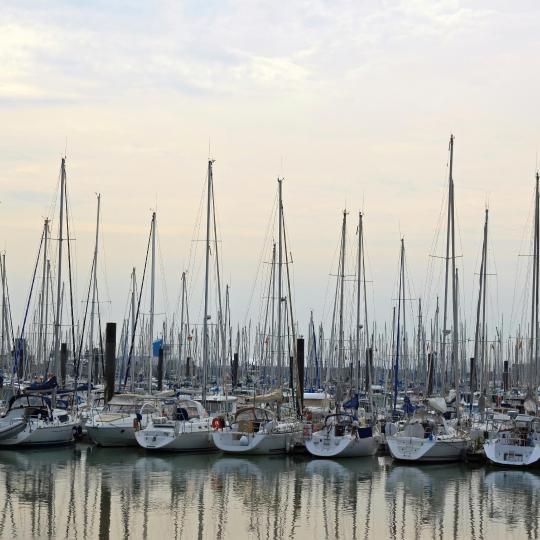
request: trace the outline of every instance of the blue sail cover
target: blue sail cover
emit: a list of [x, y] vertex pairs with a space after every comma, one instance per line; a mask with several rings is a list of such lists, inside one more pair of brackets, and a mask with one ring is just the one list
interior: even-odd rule
[[159, 357], [159, 351], [163, 344], [163, 340], [162, 339], [158, 339], [158, 340], [153, 341], [152, 346], [152, 353], [153, 357]]
[[354, 396], [348, 401], [343, 403], [343, 405], [342, 405], [344, 409], [355, 409], [355, 410], [359, 408], [359, 403], [358, 394], [354, 394]]
[[413, 414], [416, 408], [415, 407], [411, 402], [409, 396], [405, 396], [404, 399], [403, 409], [405, 413], [409, 415]]
[[51, 378], [46, 381], [42, 382], [34, 382], [30, 384], [29, 389], [30, 390], [36, 391], [51, 390], [56, 387], [58, 386], [57, 380], [56, 376], [53, 375]]

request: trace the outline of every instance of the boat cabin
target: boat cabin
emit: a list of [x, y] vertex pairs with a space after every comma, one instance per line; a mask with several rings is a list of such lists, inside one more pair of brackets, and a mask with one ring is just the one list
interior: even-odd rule
[[274, 419], [274, 415], [270, 410], [256, 407], [240, 409], [235, 416], [235, 423], [238, 431], [245, 432], [258, 432], [262, 426]]

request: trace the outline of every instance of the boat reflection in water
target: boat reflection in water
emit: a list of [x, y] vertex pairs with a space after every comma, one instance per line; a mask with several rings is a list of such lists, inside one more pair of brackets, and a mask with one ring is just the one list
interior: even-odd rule
[[455, 465], [417, 467], [397, 464], [386, 458], [319, 460], [294, 456], [251, 456], [233, 457], [215, 454], [197, 455], [152, 455], [138, 449], [112, 449], [79, 445], [75, 447], [21, 451], [0, 450], [0, 537], [5, 538], [183, 538], [325, 539], [370, 538], [539, 538], [540, 476], [530, 471], [476, 469]]

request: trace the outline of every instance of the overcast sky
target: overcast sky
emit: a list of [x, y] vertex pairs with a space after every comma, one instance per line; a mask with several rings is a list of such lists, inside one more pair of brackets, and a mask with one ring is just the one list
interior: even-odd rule
[[[158, 264], [158, 311], [172, 313], [176, 308], [182, 269], [187, 269], [193, 248], [209, 153], [215, 161], [215, 188], [224, 281], [230, 284], [234, 323], [259, 318], [260, 292], [251, 294], [275, 197], [277, 175], [284, 175], [284, 200], [290, 247], [294, 261], [295, 311], [304, 332], [312, 308], [316, 320], [328, 320], [343, 208], [350, 212], [349, 238], [354, 245], [358, 210], [364, 210], [372, 312], [381, 325], [391, 319], [400, 236], [405, 236], [412, 298], [422, 296], [430, 313], [441, 287], [441, 262], [429, 255], [443, 255], [443, 230], [433, 246], [446, 190], [449, 135], [455, 133], [455, 177], [463, 313], [471, 321], [485, 204], [490, 213], [490, 297], [491, 318], [499, 320], [504, 312], [506, 330], [519, 322], [524, 309], [514, 291], [525, 287], [527, 258], [517, 256], [529, 253], [529, 224], [540, 135], [540, 7], [536, 1], [309, 1], [297, 2], [255, 1], [96, 1], [90, 2], [5, 0], [0, 5], [0, 125], [1, 241], [6, 253], [15, 325], [21, 323], [44, 216], [51, 215], [61, 157], [66, 151], [71, 211], [76, 248], [77, 303], [80, 310], [92, 254], [96, 191], [102, 194], [102, 256], [100, 278], [105, 319], [121, 322], [124, 312], [132, 267], [142, 270], [151, 211], [157, 208], [161, 258]], [[193, 285], [192, 318], [200, 317], [202, 296]], [[200, 263], [190, 266], [191, 274], [201, 273]]]

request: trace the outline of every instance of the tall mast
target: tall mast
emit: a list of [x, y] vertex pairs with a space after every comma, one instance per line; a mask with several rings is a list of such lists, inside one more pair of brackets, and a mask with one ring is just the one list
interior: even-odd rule
[[152, 383], [153, 349], [154, 314], [155, 298], [155, 255], [156, 233], [156, 212], [152, 212], [151, 228], [152, 232], [151, 247], [151, 284], [150, 307], [149, 333], [150, 343], [149, 369], [148, 380], [148, 391], [150, 395], [152, 392]]
[[274, 241], [272, 251], [271, 276], [270, 280], [271, 282], [271, 312], [270, 339], [269, 345], [270, 355], [269, 354], [270, 362], [270, 371], [273, 372], [274, 351], [275, 353], [274, 345], [275, 333], [275, 276], [276, 254], [276, 245]]
[[38, 337], [37, 358], [38, 364], [42, 364], [44, 359], [41, 355], [43, 351], [42, 345], [43, 339], [43, 333], [44, 327], [43, 327], [45, 311], [47, 307], [45, 295], [46, 281], [47, 258], [48, 236], [48, 230], [49, 220], [45, 218], [44, 227], [44, 238], [43, 257], [42, 274], [41, 299], [39, 313], [40, 318], [39, 325]]
[[[360, 254], [358, 263], [361, 270], [362, 277], [362, 281], [357, 285], [363, 289], [364, 305], [364, 329], [365, 343], [366, 365], [366, 375], [365, 379], [368, 395], [368, 399], [371, 413], [373, 411], [372, 380], [372, 371], [373, 367], [372, 362], [372, 349], [371, 336], [369, 331], [367, 302], [366, 283], [365, 258], [364, 245], [363, 220], [363, 213], [359, 213], [359, 250]], [[358, 308], [360, 304], [358, 301]]]
[[282, 298], [282, 265], [283, 257], [282, 234], [282, 213], [283, 209], [282, 204], [282, 183], [283, 179], [278, 177], [278, 308], [277, 313], [278, 317], [277, 326], [277, 363], [278, 375], [277, 379], [280, 390], [282, 386], [282, 341], [281, 337], [282, 323], [282, 310], [281, 306]]
[[452, 238], [451, 245], [452, 275], [452, 294], [453, 316], [453, 326], [452, 330], [453, 342], [452, 350], [453, 356], [454, 378], [454, 384], [456, 395], [456, 412], [459, 416], [459, 404], [460, 400], [459, 393], [459, 371], [460, 360], [459, 349], [458, 302], [457, 279], [456, 269], [455, 238], [454, 184], [453, 179], [453, 157], [454, 135], [450, 136], [450, 163], [449, 167], [450, 191], [451, 225], [451, 234]]
[[205, 268], [205, 284], [204, 307], [203, 334], [202, 391], [202, 405], [206, 408], [206, 389], [207, 377], [208, 355], [208, 320], [209, 316], [208, 311], [209, 273], [210, 241], [210, 227], [211, 205], [213, 175], [212, 168], [214, 160], [208, 160], [207, 197], [207, 209], [206, 232]]
[[92, 300], [89, 333], [89, 344], [90, 356], [88, 364], [88, 375], [87, 402], [91, 403], [91, 394], [92, 374], [94, 359], [94, 351], [93, 342], [94, 326], [95, 304], [97, 288], [97, 272], [98, 250], [99, 230], [100, 208], [100, 194], [97, 194], [97, 208], [96, 227], [95, 242], [93, 262], [93, 285]]
[[1, 328], [1, 345], [0, 349], [2, 363], [4, 362], [6, 351], [5, 345], [6, 345], [5, 333], [7, 329], [6, 304], [6, 281], [5, 258], [5, 253], [2, 253], [0, 263], [1, 261], [1, 268], [2, 290], [2, 305]]
[[[344, 209], [343, 214], [341, 241], [340, 264], [339, 280], [340, 282], [339, 315], [338, 342], [338, 388], [336, 397], [336, 401], [342, 401], [343, 397], [342, 380], [342, 372], [344, 365], [344, 332], [343, 317], [344, 295], [345, 267], [346, 235], [346, 221], [347, 213]], [[340, 403], [336, 405], [339, 407]]]
[[1, 327], [1, 331], [0, 356], [2, 364], [2, 368], [3, 366], [5, 351], [5, 291], [5, 287], [4, 264], [3, 263], [4, 255], [3, 253], [0, 258], [0, 266], [2, 286], [2, 308], [0, 325]]
[[398, 299], [397, 326], [396, 327], [396, 358], [394, 368], [394, 389], [393, 412], [396, 413], [398, 388], [399, 364], [399, 360], [401, 344], [400, 326], [401, 324], [402, 296], [404, 300], [404, 238], [401, 239], [400, 262], [399, 276]]
[[185, 291], [186, 283], [185, 276], [186, 272], [183, 270], [181, 280], [182, 284], [181, 291], [181, 316], [179, 334], [179, 357], [177, 373], [177, 381], [181, 374], [181, 367], [183, 359], [184, 354], [183, 347], [183, 343], [185, 338], [184, 333], [184, 322], [185, 300]]
[[[474, 372], [471, 373], [471, 395], [476, 388], [472, 385], [474, 376], [479, 372], [482, 377], [481, 391], [484, 390], [483, 382], [485, 377], [484, 372], [485, 344], [485, 320], [486, 298], [487, 254], [488, 219], [489, 211], [486, 207], [485, 212], [481, 265], [479, 276], [479, 292], [477, 306], [475, 334], [474, 351]], [[472, 394], [471, 396], [471, 407], [472, 405]]]
[[[49, 289], [52, 289], [52, 285], [50, 276], [51, 272], [50, 267], [50, 259], [47, 259], [46, 264], [46, 275], [45, 298], [45, 307], [44, 324], [43, 345], [42, 343], [43, 351], [43, 357], [46, 365], [48, 365], [49, 360], [50, 352], [48, 348], [48, 319], [49, 311], [48, 307], [49, 295]], [[53, 302], [53, 314], [54, 312], [54, 303], [51, 297], [51, 301]]]
[[535, 396], [538, 383], [538, 368], [539, 346], [539, 323], [538, 319], [539, 301], [539, 294], [540, 286], [539, 282], [540, 258], [540, 208], [539, 175], [537, 171], [536, 175], [535, 208], [535, 258], [536, 262], [535, 271], [535, 325], [534, 329], [535, 345], [535, 372], [533, 382], [534, 382]]
[[[360, 392], [360, 352], [361, 316], [360, 317], [361, 307], [362, 265], [362, 214], [359, 212], [358, 236], [357, 259], [357, 295], [356, 318], [356, 376], [357, 374], [356, 381], [357, 391]], [[366, 383], [368, 379], [368, 370], [369, 368], [366, 364]]]
[[[446, 353], [447, 318], [448, 294], [449, 271], [450, 251], [450, 237], [452, 226], [452, 206], [453, 184], [452, 174], [453, 160], [453, 135], [450, 136], [450, 160], [449, 167], [448, 190], [447, 226], [445, 263], [445, 280], [444, 293], [443, 316], [442, 341], [441, 350], [442, 374], [442, 393], [446, 395], [446, 387], [447, 381], [446, 374], [447, 370]], [[455, 273], [452, 271], [452, 280], [454, 280]]]
[[223, 317], [220, 273], [217, 228], [215, 209], [215, 198], [214, 196], [213, 181], [211, 186], [212, 192], [211, 194], [213, 231], [214, 237], [214, 246], [216, 271], [218, 306], [218, 316], [216, 332], [217, 344], [216, 351], [218, 364], [217, 369], [219, 375], [223, 380], [224, 373], [223, 373], [226, 351], [226, 338]]
[[[531, 302], [531, 353], [530, 357], [531, 371], [530, 382], [531, 380], [534, 390], [534, 394], [536, 397], [536, 388], [538, 377], [538, 313], [539, 291], [539, 199], [539, 175], [537, 171], [536, 175], [535, 196], [534, 232], [533, 249], [533, 276]], [[532, 390], [529, 383], [529, 391]]]
[[[64, 202], [65, 184], [66, 180], [65, 161], [65, 157], [63, 157], [61, 163], [60, 201], [59, 227], [58, 242], [57, 282], [57, 290], [56, 313], [54, 329], [54, 336], [55, 344], [52, 372], [55, 376], [58, 370], [60, 350], [61, 307], [62, 293], [62, 259], [63, 237]], [[53, 408], [56, 404], [56, 390], [53, 390]]]
[[131, 277], [132, 282], [131, 301], [131, 332], [134, 336], [136, 329], [136, 293], [137, 295], [136, 286], [136, 270], [133, 266]]

